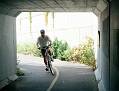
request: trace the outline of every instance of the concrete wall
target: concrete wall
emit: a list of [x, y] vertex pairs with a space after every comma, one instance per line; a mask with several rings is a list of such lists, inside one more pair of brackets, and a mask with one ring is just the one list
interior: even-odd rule
[[95, 72], [96, 73], [96, 77], [98, 82], [99, 91], [109, 91], [109, 10], [107, 5], [107, 8], [104, 9], [99, 16], [99, 23], [100, 39], [100, 47], [98, 49], [98, 53], [97, 58], [98, 56], [97, 63], [97, 68]]
[[108, 6], [101, 14], [101, 21], [102, 25], [101, 23], [102, 27], [100, 34], [101, 32], [101, 39], [100, 43], [101, 42], [100, 46], [101, 54], [100, 52], [101, 56], [100, 55], [101, 59], [100, 57], [101, 67], [101, 81], [104, 86], [104, 91], [109, 91], [109, 11]]
[[112, 2], [110, 4], [110, 91], [119, 91], [119, 0], [112, 0]]
[[108, 16], [109, 12], [108, 8], [107, 8], [101, 13], [100, 20], [100, 24], [101, 28], [100, 29], [101, 37], [101, 41], [100, 41], [101, 43], [98, 54], [98, 65], [97, 63], [98, 68], [98, 72], [97, 72], [99, 76], [98, 77], [98, 81], [99, 81], [98, 85], [99, 87], [99, 91], [119, 91], [119, 83], [118, 85], [119, 81], [119, 1], [117, 0], [111, 0], [110, 7], [110, 16]]
[[13, 80], [15, 76], [14, 77], [16, 70], [16, 29], [15, 31], [16, 27], [16, 18], [11, 16], [3, 15], [5, 14], [0, 14], [0, 88], [7, 84], [10, 80]]

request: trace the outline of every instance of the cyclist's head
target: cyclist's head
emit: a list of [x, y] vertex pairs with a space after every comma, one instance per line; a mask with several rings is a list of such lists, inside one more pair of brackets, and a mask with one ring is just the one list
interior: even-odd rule
[[46, 30], [42, 29], [41, 28], [40, 33], [45, 33], [45, 31]]
[[44, 37], [45, 33], [45, 31], [46, 30], [42, 29], [40, 31], [42, 37]]

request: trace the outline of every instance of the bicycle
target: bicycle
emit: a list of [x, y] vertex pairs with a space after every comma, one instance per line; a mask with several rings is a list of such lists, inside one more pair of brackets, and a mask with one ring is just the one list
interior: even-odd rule
[[54, 71], [52, 65], [52, 61], [50, 60], [52, 60], [51, 56], [48, 51], [49, 47], [50, 46], [46, 46], [42, 48], [46, 50], [45, 53], [45, 57], [48, 65], [48, 69], [49, 69], [51, 74], [54, 75]]

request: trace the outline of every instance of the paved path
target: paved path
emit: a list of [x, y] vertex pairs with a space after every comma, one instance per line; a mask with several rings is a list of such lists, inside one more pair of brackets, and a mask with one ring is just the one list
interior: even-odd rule
[[19, 66], [25, 72], [25, 76], [20, 77], [14, 82], [2, 89], [2, 91], [98, 91], [94, 73], [88, 66], [81, 64], [74, 63], [68, 62], [63, 62], [59, 60], [55, 60], [53, 63], [54, 67], [55, 65], [56, 74], [57, 75], [53, 76], [48, 72], [45, 72], [44, 68], [45, 69], [43, 61], [42, 60], [44, 59], [37, 57], [33, 57], [29, 56], [19, 55], [19, 59], [21, 60]]

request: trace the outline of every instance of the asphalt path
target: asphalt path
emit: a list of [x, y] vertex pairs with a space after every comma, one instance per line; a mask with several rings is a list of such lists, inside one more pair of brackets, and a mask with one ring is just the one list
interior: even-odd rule
[[25, 74], [24, 76], [20, 76], [17, 80], [11, 83], [7, 86], [2, 89], [1, 91], [98, 91], [98, 88], [94, 73], [90, 67], [86, 65], [82, 64], [75, 63], [62, 61], [58, 60], [59, 59], [54, 60], [53, 64], [55, 73], [55, 76], [53, 76], [48, 72], [45, 71], [45, 67], [43, 61], [43, 59], [38, 57], [28, 56], [23, 55], [19, 54], [19, 58], [20, 62], [18, 66], [18, 67], [22, 68], [21, 69]]

